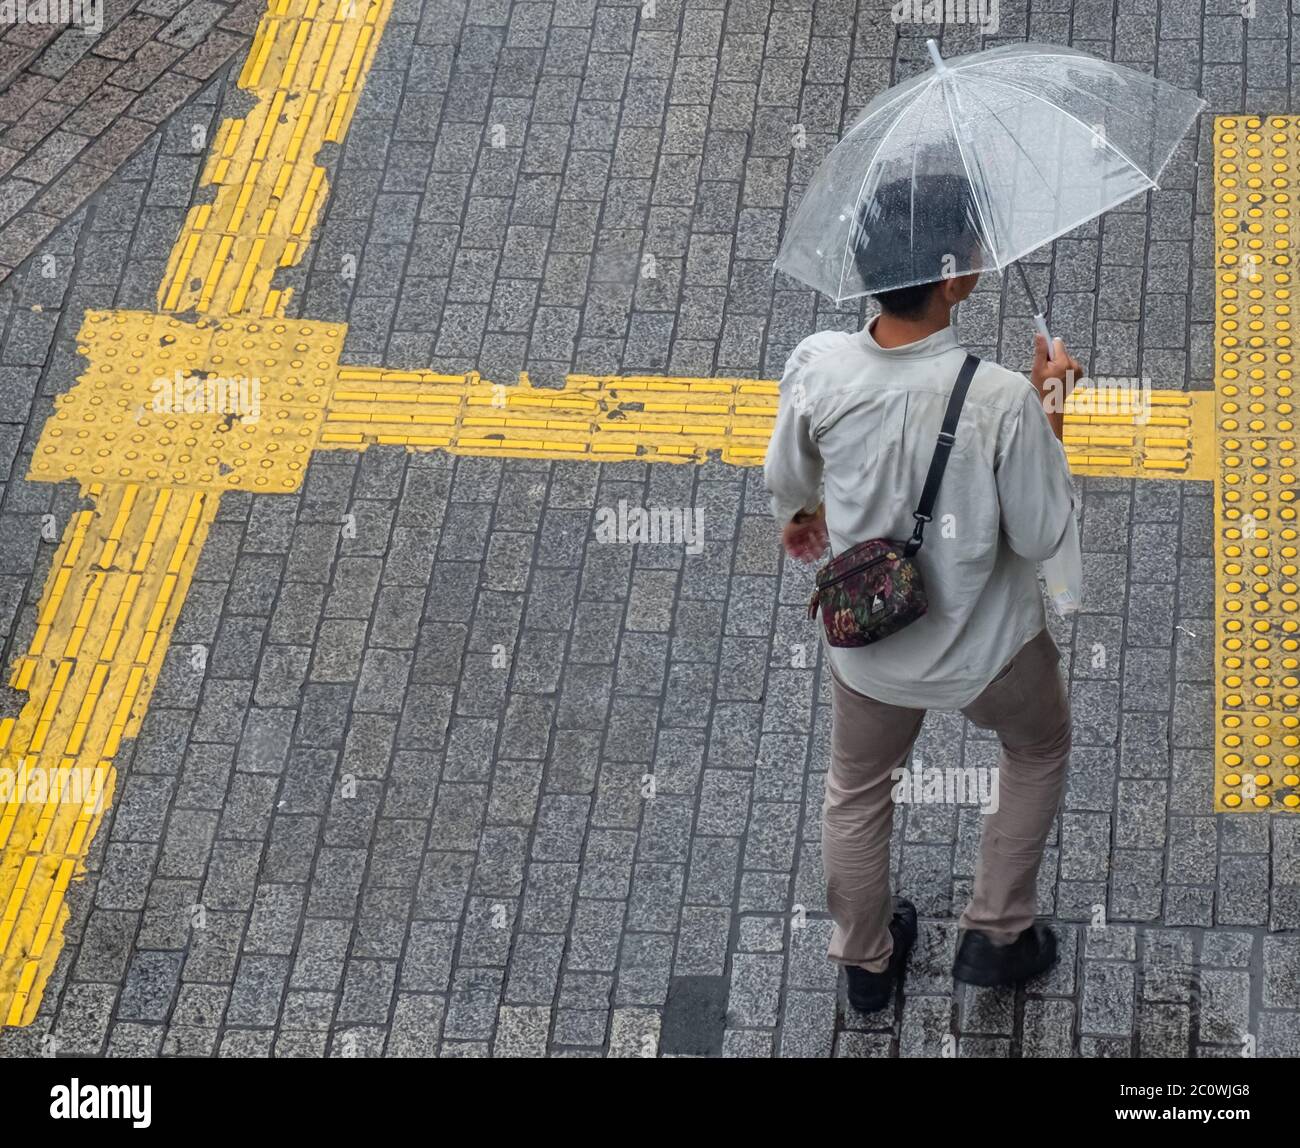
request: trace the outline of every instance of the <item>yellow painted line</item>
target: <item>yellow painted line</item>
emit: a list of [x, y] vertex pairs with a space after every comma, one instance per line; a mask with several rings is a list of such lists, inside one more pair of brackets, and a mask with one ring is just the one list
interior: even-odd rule
[[1216, 434], [1220, 465], [1215, 486], [1216, 580], [1216, 809], [1292, 809], [1300, 807], [1300, 601], [1297, 592], [1295, 372], [1296, 367], [1292, 305], [1295, 282], [1294, 206], [1299, 189], [1300, 117], [1219, 117], [1215, 123], [1216, 312]]

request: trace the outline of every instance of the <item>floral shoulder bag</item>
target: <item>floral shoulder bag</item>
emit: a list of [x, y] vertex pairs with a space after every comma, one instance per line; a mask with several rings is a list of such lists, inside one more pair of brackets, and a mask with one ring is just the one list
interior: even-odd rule
[[875, 539], [859, 543], [828, 561], [816, 574], [816, 585], [807, 614], [811, 620], [820, 609], [829, 645], [840, 647], [858, 647], [876, 643], [913, 623], [928, 611], [921, 571], [914, 558], [922, 544], [924, 525], [932, 520], [934, 505], [952, 447], [965, 396], [980, 360], [968, 353], [952, 391], [919, 502], [913, 516], [916, 525], [909, 540]]

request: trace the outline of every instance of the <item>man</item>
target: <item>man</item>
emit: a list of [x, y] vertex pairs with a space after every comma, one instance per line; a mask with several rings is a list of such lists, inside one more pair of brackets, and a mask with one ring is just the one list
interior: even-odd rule
[[[963, 913], [954, 976], [971, 984], [1008, 986], [1044, 971], [1056, 960], [1055, 936], [1035, 919], [1037, 872], [1062, 793], [1071, 742], [1070, 714], [1056, 647], [1048, 633], [1036, 566], [1060, 548], [1073, 512], [1072, 483], [1061, 439], [1064, 383], [1082, 373], [1058, 339], [1050, 362], [1045, 339], [1037, 336], [1032, 378], [982, 361], [970, 385], [926, 540], [917, 554], [929, 603], [926, 616], [876, 644], [857, 648], [825, 647], [832, 676], [832, 742], [824, 808], [823, 853], [833, 931], [828, 956], [846, 967], [850, 1003], [866, 1013], [886, 1006], [917, 934], [916, 911], [910, 901], [890, 898], [889, 877], [894, 785], [929, 708], [956, 709], [1001, 739], [997, 809], [986, 818], [971, 901]], [[806, 562], [872, 538], [907, 538], [951, 390], [966, 354], [951, 323], [951, 310], [973, 291], [979, 274], [945, 275], [955, 265], [981, 267], [978, 212], [966, 181], [948, 176], [894, 183], [880, 190], [862, 216], [857, 261], [864, 276], [884, 258], [921, 283], [876, 294], [882, 313], [859, 333], [821, 332], [802, 341], [787, 363], [764, 475], [787, 553]], [[914, 217], [919, 200], [926, 204], [923, 228]]]

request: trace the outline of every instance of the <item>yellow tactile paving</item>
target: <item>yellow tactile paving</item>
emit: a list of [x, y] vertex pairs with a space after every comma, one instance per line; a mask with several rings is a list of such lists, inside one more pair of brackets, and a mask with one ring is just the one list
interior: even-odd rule
[[1121, 391], [1083, 386], [1066, 401], [1064, 443], [1073, 471], [1082, 475], [1173, 478], [1208, 480], [1214, 478], [1213, 425], [1213, 397], [1209, 392]]
[[455, 376], [344, 367], [330, 402], [321, 446], [356, 447], [374, 442], [397, 443], [420, 448], [439, 447], [454, 453], [524, 457], [593, 457], [606, 461], [634, 458], [675, 461], [701, 460], [714, 450], [727, 462], [746, 464], [761, 460], [776, 410], [776, 384], [744, 379], [600, 378], [572, 375], [563, 389], [533, 388], [525, 379], [517, 386], [496, 385], [475, 375]]
[[340, 325], [312, 323], [296, 319], [199, 319], [192, 322], [159, 313], [87, 311], [79, 336], [79, 349], [89, 365], [76, 384], [58, 399], [36, 449], [29, 477], [50, 481], [66, 478], [285, 493], [298, 488], [321, 429], [344, 331]]
[[115, 781], [111, 762], [122, 741], [135, 735], [217, 502], [215, 494], [116, 483], [84, 487], [96, 508], [79, 512], [64, 535], [38, 615], [38, 630], [26, 656], [14, 665], [10, 683], [27, 691], [29, 700], [17, 718], [0, 725], [0, 757], [16, 783], [0, 804], [0, 1021], [11, 1025], [29, 1020], [58, 949], [67, 912], [62, 898], [99, 822]]
[[[776, 413], [779, 390], [775, 382], [752, 379], [570, 376], [562, 389], [533, 388], [525, 377], [518, 386], [496, 385], [473, 374], [458, 376], [378, 368], [344, 368], [330, 400], [321, 446], [358, 448], [372, 442], [444, 449], [452, 453], [519, 457], [698, 462], [712, 454], [736, 465], [761, 465]], [[1075, 470], [1087, 474], [1211, 479], [1212, 395], [1157, 392], [1147, 395], [1083, 389], [1071, 397], [1066, 408], [1066, 446]]]
[[214, 202], [193, 207], [171, 256], [157, 299], [161, 310], [223, 315], [283, 316], [291, 291], [270, 288], [275, 269], [295, 264], [304, 252], [328, 192], [324, 168], [314, 163], [321, 144], [342, 140], [389, 14], [392, 0], [272, 0], [258, 28], [239, 79], [239, 86], [256, 94], [258, 101], [246, 117], [223, 122], [202, 176], [202, 184], [218, 188]]
[[218, 188], [215, 201], [192, 209], [172, 251], [157, 303], [165, 314], [88, 312], [78, 337], [87, 370], [58, 401], [42, 432], [28, 478], [48, 481], [77, 480], [90, 507], [73, 515], [44, 588], [31, 645], [12, 667], [11, 684], [29, 696], [18, 717], [0, 720], [0, 759], [11, 782], [0, 796], [0, 1024], [29, 1024], [62, 944], [66, 891], [81, 866], [114, 785], [113, 756], [138, 729], [222, 490], [289, 491], [297, 488], [318, 440], [344, 334], [342, 326], [282, 318], [289, 292], [270, 286], [277, 267], [293, 265], [305, 249], [328, 190], [315, 158], [322, 143], [342, 140], [388, 15], [392, 0], [270, 0], [239, 82], [258, 97], [248, 116], [221, 125], [204, 179]]
[[1292, 309], [1295, 267], [1295, 210], [1300, 197], [1300, 117], [1222, 117], [1215, 124], [1217, 277], [1216, 338], [1216, 434], [1221, 465], [1215, 484], [1216, 576], [1216, 809], [1300, 808], [1300, 599], [1297, 572], [1295, 361]]

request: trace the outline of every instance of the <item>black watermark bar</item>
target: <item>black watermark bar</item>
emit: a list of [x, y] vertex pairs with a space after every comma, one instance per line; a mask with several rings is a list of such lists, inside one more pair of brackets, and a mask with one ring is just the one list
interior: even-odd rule
[[[4, 1061], [8, 1100], [3, 1115], [5, 1142], [18, 1144], [21, 1133], [55, 1132], [134, 1137], [204, 1130], [205, 1137], [227, 1134], [258, 1135], [290, 1126], [300, 1140], [318, 1132], [335, 1142], [354, 1130], [374, 1135], [380, 1107], [385, 1126], [421, 1120], [431, 1104], [448, 1103], [466, 1085], [488, 1097], [508, 1087], [514, 1111], [536, 1113], [562, 1096], [555, 1088], [589, 1089], [591, 1068], [582, 1068], [580, 1082], [572, 1067], [530, 1065], [518, 1072], [507, 1062], [476, 1068], [470, 1063], [335, 1058], [267, 1064], [251, 1060], [84, 1060], [54, 1058]], [[1213, 1129], [1223, 1125], [1271, 1126], [1286, 1119], [1295, 1061], [1233, 1057], [1196, 1060], [1194, 1060], [887, 1059], [820, 1064], [815, 1067], [822, 1088], [850, 1087], [853, 1095], [873, 1094], [880, 1105], [865, 1104], [861, 1119], [913, 1124], [915, 1134], [975, 1129], [991, 1117], [1027, 1130], [1041, 1119], [1044, 1133], [1063, 1135], [1133, 1124]], [[683, 1105], [694, 1095], [733, 1124], [768, 1120], [754, 1074], [773, 1087], [803, 1083], [810, 1066], [783, 1061], [702, 1067], [693, 1056], [662, 1064], [610, 1064], [603, 1084], [613, 1098], [619, 1089], [666, 1088]]]

